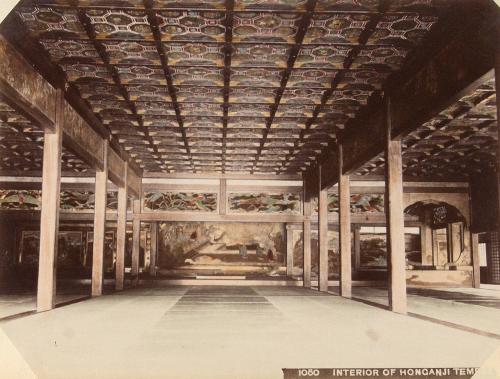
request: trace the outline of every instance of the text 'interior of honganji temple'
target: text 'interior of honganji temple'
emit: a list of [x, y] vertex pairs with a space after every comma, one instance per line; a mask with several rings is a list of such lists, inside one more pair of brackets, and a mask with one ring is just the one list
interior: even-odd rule
[[[2, 0], [0, 35], [0, 351], [9, 344], [0, 367], [0, 378], [14, 378], [8, 367], [22, 363], [22, 378], [283, 378], [283, 367], [482, 367], [500, 343], [500, 195], [499, 100], [495, 93], [500, 90], [500, 6], [495, 0], [27, 0]], [[488, 361], [500, 361], [500, 351]]]

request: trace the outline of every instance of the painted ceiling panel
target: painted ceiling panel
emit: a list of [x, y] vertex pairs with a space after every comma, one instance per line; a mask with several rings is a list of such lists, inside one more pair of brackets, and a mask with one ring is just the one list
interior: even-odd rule
[[304, 38], [304, 44], [356, 44], [361, 34], [368, 24], [371, 16], [368, 14], [345, 14], [317, 13], [313, 18]]
[[296, 13], [285, 13], [277, 12], [273, 13], [263, 12], [246, 12], [244, 13], [238, 12], [234, 14], [233, 37], [233, 42], [249, 42], [264, 43], [268, 42], [275, 43], [294, 43], [296, 35], [298, 31], [298, 26], [301, 16]]
[[211, 66], [224, 67], [224, 48], [223, 44], [203, 43], [164, 43], [163, 45], [168, 61], [167, 61], [170, 66]]
[[157, 13], [162, 40], [166, 41], [209, 42], [224, 42], [225, 34], [225, 28], [224, 24], [225, 16], [224, 12], [201, 11], [179, 10], [173, 11], [161, 11]]

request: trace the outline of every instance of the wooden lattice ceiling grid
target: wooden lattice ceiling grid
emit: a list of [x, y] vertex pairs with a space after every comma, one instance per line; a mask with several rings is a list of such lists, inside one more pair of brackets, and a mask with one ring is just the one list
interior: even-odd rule
[[421, 44], [450, 1], [440, 0], [237, 0], [233, 1], [211, 0], [197, 1], [141, 0], [41, 0], [23, 3], [16, 11], [20, 28], [28, 28], [30, 36], [46, 51], [46, 58], [63, 70], [69, 86], [76, 88], [95, 113], [146, 173], [172, 172], [269, 173], [297, 173], [306, 169], [335, 138], [335, 131], [342, 128], [368, 101], [369, 97], [381, 90], [386, 79], [402, 66], [408, 54]]
[[[487, 172], [495, 168], [498, 136], [495, 82], [493, 77], [477, 89], [465, 95], [454, 104], [418, 128], [403, 139], [403, 173], [408, 177], [423, 178], [469, 180], [470, 176]], [[368, 175], [384, 175], [385, 157], [381, 155], [368, 162], [355, 173], [361, 177]]]
[[[0, 100], [0, 170], [7, 172], [13, 172], [22, 173], [27, 172], [31, 173], [36, 171], [41, 172], [43, 163], [43, 145], [44, 133], [42, 128], [32, 122], [4, 102]], [[66, 172], [78, 173], [83, 173], [91, 171], [89, 166], [67, 149], [63, 149], [61, 156], [62, 160], [61, 165], [62, 170]]]

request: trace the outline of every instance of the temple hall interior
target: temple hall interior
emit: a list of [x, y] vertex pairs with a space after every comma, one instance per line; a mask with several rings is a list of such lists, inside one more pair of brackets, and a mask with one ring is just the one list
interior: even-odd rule
[[500, 99], [500, 3], [491, 0], [1, 0], [0, 21], [0, 378], [124, 378], [289, 379], [284, 368], [469, 367], [480, 369], [474, 378], [500, 378]]

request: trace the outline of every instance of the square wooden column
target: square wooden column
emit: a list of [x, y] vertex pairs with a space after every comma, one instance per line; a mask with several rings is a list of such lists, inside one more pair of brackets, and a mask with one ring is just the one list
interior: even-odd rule
[[220, 179], [219, 186], [219, 215], [223, 215], [227, 214], [227, 180], [225, 179]]
[[433, 243], [432, 230], [430, 226], [432, 217], [430, 210], [426, 210], [424, 213], [424, 221], [420, 227], [420, 232], [422, 264], [425, 265], [433, 265]]
[[136, 217], [140, 215], [141, 209], [141, 202], [140, 198], [133, 200], [133, 212], [134, 216], [133, 223], [133, 242], [132, 251], [131, 274], [131, 280], [132, 286], [137, 286], [139, 277], [139, 266], [140, 244], [140, 228], [141, 222], [139, 218]]
[[401, 141], [392, 139], [391, 134], [392, 129], [391, 122], [391, 115], [390, 100], [387, 101], [387, 128], [386, 151], [386, 207], [387, 229], [388, 238], [387, 243], [389, 283], [389, 305], [391, 310], [398, 313], [406, 314], [407, 310], [406, 283], [406, 264], [404, 222], [403, 187], [402, 164]]
[[152, 222], [150, 226], [150, 234], [151, 238], [150, 243], [150, 263], [149, 272], [151, 276], [156, 276], [157, 257], [158, 251], [158, 223], [156, 222]]
[[127, 170], [127, 164], [125, 164], [125, 174], [123, 179], [124, 185], [118, 188], [118, 198], [117, 221], [117, 247], [115, 273], [115, 290], [124, 290], [125, 259], [126, 243], [127, 214], [128, 199]]
[[351, 227], [350, 194], [350, 181], [349, 176], [343, 174], [343, 152], [342, 145], [339, 143], [338, 148], [339, 175], [338, 184], [339, 208], [339, 235], [340, 277], [340, 296], [348, 298], [351, 298], [352, 294], [351, 243]]
[[107, 197], [107, 182], [108, 178], [107, 161], [107, 152], [108, 144], [106, 140], [104, 147], [104, 162], [103, 169], [96, 171], [95, 182], [95, 194], [94, 217], [93, 248], [92, 277], [92, 285], [91, 292], [92, 296], [100, 296], [103, 292], [104, 266], [104, 250]]
[[308, 191], [305, 179], [303, 182], [303, 249], [303, 286], [307, 288], [311, 288], [311, 205], [310, 198], [307, 191]]
[[322, 169], [320, 165], [319, 170], [319, 182], [318, 205], [318, 232], [319, 254], [319, 267], [318, 290], [324, 292], [328, 292], [328, 207], [327, 188], [322, 189], [321, 176]]
[[470, 235], [471, 247], [472, 254], [473, 276], [473, 287], [476, 288], [480, 288], [480, 269], [479, 246], [479, 235], [476, 233], [472, 233], [471, 231]]
[[293, 268], [294, 264], [293, 253], [294, 248], [293, 243], [293, 230], [292, 230], [290, 225], [286, 225], [286, 276], [288, 277], [292, 277], [293, 273]]
[[62, 91], [58, 90], [58, 95], [56, 121], [55, 129], [51, 131], [46, 130], [44, 134], [43, 162], [42, 183], [42, 201], [40, 231], [40, 242], [38, 276], [37, 299], [37, 311], [40, 312], [49, 310], [54, 308], [55, 304], [56, 284], [56, 270], [58, 238], [61, 171], [62, 134], [63, 96]]

